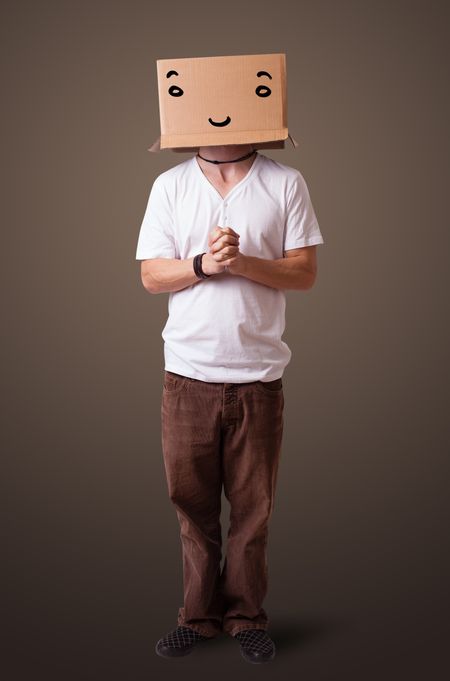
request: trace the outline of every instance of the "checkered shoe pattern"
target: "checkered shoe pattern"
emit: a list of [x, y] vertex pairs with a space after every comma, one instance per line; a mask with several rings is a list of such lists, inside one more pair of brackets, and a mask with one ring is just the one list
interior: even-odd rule
[[257, 629], [246, 629], [236, 633], [234, 636], [240, 643], [242, 656], [248, 661], [258, 663], [268, 661], [274, 658], [275, 654], [275, 647], [274, 643], [265, 630]]
[[182, 626], [177, 626], [177, 628], [166, 635], [159, 640], [156, 646], [156, 653], [165, 657], [171, 657], [185, 655], [191, 652], [198, 641], [206, 640], [209, 638], [188, 627]]

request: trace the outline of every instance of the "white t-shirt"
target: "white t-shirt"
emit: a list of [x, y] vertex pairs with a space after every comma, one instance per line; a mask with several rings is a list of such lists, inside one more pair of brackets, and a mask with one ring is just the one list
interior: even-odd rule
[[[208, 234], [217, 226], [231, 226], [240, 236], [240, 251], [245, 255], [269, 259], [282, 258], [285, 250], [324, 243], [304, 179], [299, 171], [258, 153], [246, 176], [223, 198], [202, 172], [195, 155], [159, 175], [153, 183], [138, 239], [136, 259], [167, 258], [189, 259], [199, 253], [208, 252]], [[225, 271], [169, 294], [168, 308], [169, 316], [162, 332], [166, 370], [204, 381], [236, 383], [260, 380], [269, 381], [280, 378], [293, 353], [282, 338], [285, 327], [286, 292]]]

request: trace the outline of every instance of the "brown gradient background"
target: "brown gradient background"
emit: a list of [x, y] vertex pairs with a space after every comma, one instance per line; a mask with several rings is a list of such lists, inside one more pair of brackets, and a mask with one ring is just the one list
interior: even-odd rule
[[[304, 681], [444, 678], [448, 643], [448, 408], [449, 178], [448, 15], [445, 2], [275, 2], [272, 7], [261, 2], [89, 2], [6, 2], [2, 4], [2, 229], [3, 361], [2, 446], [4, 579], [1, 673], [5, 680], [143, 680], [162, 673], [164, 678], [239, 679], [254, 674], [287, 678], [298, 671]], [[282, 52], [287, 53], [289, 126], [301, 147], [264, 153], [301, 170], [308, 184], [325, 241], [318, 249], [319, 273], [312, 291], [288, 291], [286, 340], [294, 354], [285, 372], [285, 436], [269, 545], [269, 593], [265, 602], [279, 655], [264, 668], [247, 665], [231, 638], [221, 637], [184, 659], [169, 662], [154, 654], [156, 639], [174, 627], [182, 595], [181, 550], [176, 516], [168, 498], [160, 442], [160, 404], [164, 363], [161, 333], [167, 314], [167, 294], [152, 296], [143, 289], [134, 251], [151, 184], [158, 174], [189, 156], [169, 151], [151, 154], [146, 150], [159, 133], [156, 58]], [[223, 518], [226, 535], [228, 507], [224, 502]]]

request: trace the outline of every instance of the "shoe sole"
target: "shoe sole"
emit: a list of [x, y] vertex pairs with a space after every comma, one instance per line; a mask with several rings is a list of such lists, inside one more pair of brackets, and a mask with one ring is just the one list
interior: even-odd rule
[[249, 662], [253, 664], [263, 664], [271, 661], [275, 658], [276, 652], [275, 650], [271, 656], [272, 657], [267, 657], [263, 659], [253, 659], [255, 658], [248, 657], [244, 650], [242, 648], [240, 649], [241, 655], [245, 661]]
[[162, 652], [158, 647], [158, 643], [155, 647], [155, 651], [158, 655], [167, 659], [177, 657], [182, 657], [187, 655], [193, 652], [194, 648], [194, 647], [191, 648], [187, 650], [173, 648], [173, 652], [169, 653]]

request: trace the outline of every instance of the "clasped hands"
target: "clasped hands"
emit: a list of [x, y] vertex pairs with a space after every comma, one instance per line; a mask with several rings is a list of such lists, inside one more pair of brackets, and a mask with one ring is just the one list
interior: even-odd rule
[[244, 255], [239, 250], [239, 234], [230, 227], [216, 227], [209, 235], [208, 242], [209, 252], [204, 255], [202, 261], [202, 269], [207, 275], [221, 273], [226, 269], [232, 274], [240, 274], [243, 266]]

